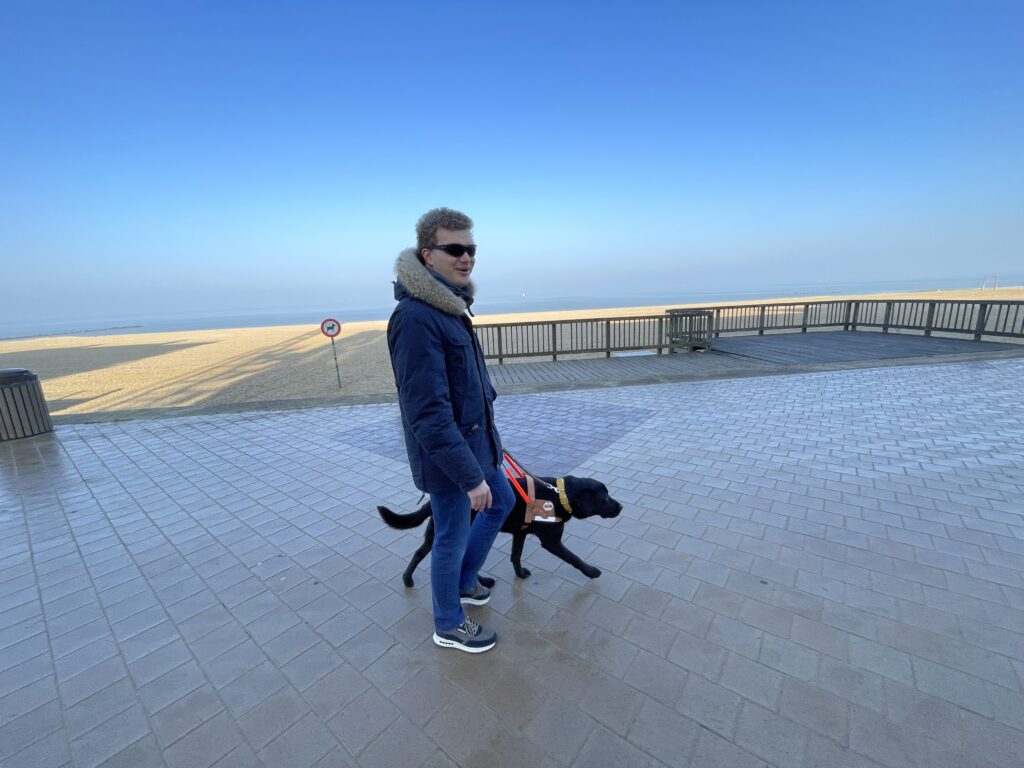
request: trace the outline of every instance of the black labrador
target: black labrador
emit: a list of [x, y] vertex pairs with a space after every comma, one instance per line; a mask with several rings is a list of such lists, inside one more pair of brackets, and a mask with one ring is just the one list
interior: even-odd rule
[[[557, 522], [544, 522], [537, 520], [527, 523], [527, 503], [514, 490], [515, 504], [500, 530], [513, 535], [511, 559], [517, 577], [526, 579], [531, 572], [520, 564], [527, 534], [533, 533], [538, 538], [543, 548], [576, 568], [591, 579], [602, 575], [597, 567], [585, 563], [561, 542], [565, 524], [569, 519], [590, 517], [615, 518], [622, 510], [622, 504], [610, 496], [606, 485], [594, 479], [566, 476], [560, 479], [564, 484], [568, 508], [561, 501], [558, 492], [546, 486], [556, 486], [556, 478], [540, 477], [536, 487], [537, 500], [552, 501]], [[412, 575], [418, 565], [431, 551], [434, 535], [434, 525], [431, 516], [431, 507], [429, 499], [418, 511], [408, 514], [398, 514], [383, 506], [377, 508], [384, 522], [395, 529], [412, 529], [430, 518], [422, 546], [416, 551], [403, 575], [403, 582], [408, 587], [414, 586]], [[494, 579], [480, 576], [479, 582], [488, 588], [494, 586]]]

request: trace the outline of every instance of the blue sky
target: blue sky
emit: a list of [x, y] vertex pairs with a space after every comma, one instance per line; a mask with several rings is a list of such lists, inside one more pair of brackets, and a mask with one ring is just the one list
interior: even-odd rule
[[254, 311], [336, 311], [389, 305], [393, 256], [413, 241], [413, 222], [427, 208], [447, 204], [473, 215], [480, 248], [476, 276], [482, 299], [571, 296], [615, 297], [898, 280], [977, 283], [986, 275], [1024, 276], [1024, 4], [1017, 2], [498, 3], [494, 2], [56, 2], [11, 0], [0, 5], [0, 250], [5, 284], [0, 323]]

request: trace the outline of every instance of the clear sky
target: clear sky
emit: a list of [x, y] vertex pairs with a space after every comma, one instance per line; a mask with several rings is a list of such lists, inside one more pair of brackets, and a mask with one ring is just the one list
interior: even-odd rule
[[372, 2], [64, 2], [5, 0], [0, 15], [0, 322], [388, 306], [394, 256], [414, 241], [414, 221], [425, 209], [445, 204], [473, 215], [480, 249], [475, 277], [482, 298], [577, 296], [635, 296], [786, 285], [959, 278], [974, 286], [986, 275], [1024, 275], [1024, 3], [979, 1], [783, 2]]

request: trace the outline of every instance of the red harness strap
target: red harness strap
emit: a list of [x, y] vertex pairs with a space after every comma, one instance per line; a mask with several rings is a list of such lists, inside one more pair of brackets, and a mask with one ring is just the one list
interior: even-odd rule
[[[524, 502], [528, 505], [533, 501], [530, 497], [518, 482], [517, 478], [527, 480], [527, 475], [511, 457], [506, 451], [504, 454], [504, 463], [509, 466], [503, 466], [506, 475], [510, 482], [517, 491]], [[513, 469], [518, 474], [513, 476]]]

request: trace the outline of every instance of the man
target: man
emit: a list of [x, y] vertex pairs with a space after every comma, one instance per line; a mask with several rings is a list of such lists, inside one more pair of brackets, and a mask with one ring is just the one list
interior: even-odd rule
[[[477, 653], [491, 649], [497, 636], [464, 614], [462, 605], [484, 605], [491, 595], [478, 581], [478, 573], [515, 499], [501, 468], [502, 446], [493, 418], [494, 389], [487, 374], [484, 358], [467, 312], [473, 301], [474, 287], [470, 279], [476, 255], [471, 219], [458, 211], [440, 207], [423, 215], [417, 223], [417, 248], [403, 251], [396, 262], [395, 309], [388, 324], [388, 344], [398, 392], [408, 458], [416, 487], [429, 494], [436, 533], [430, 560], [435, 631], [433, 639], [437, 645]], [[478, 513], [471, 523], [470, 509]]]

